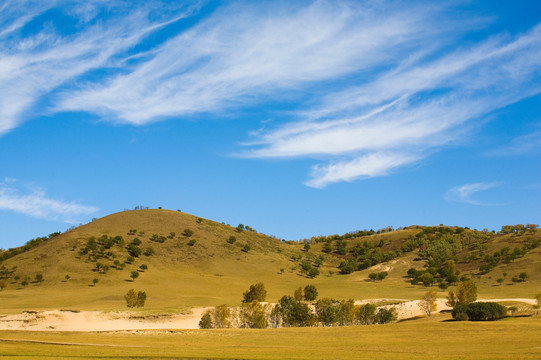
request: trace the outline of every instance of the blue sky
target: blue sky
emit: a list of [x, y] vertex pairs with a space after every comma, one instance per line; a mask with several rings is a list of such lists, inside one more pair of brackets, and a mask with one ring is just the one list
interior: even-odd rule
[[372, 228], [443, 224], [495, 229], [505, 224], [540, 223], [541, 165], [541, 3], [537, 1], [182, 1], [43, 1], [0, 0], [0, 248], [22, 245], [25, 241], [139, 205], [179, 210], [233, 225], [242, 223], [279, 238], [292, 239]]

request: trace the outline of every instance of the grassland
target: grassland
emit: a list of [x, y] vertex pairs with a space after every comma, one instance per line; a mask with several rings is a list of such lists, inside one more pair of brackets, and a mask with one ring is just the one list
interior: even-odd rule
[[432, 318], [385, 325], [327, 328], [289, 328], [258, 330], [243, 329], [172, 331], [124, 333], [73, 333], [0, 331], [0, 357], [5, 358], [45, 359], [100, 359], [107, 358], [130, 359], [175, 358], [198, 359], [379, 359], [539, 359], [541, 355], [541, 316], [526, 318], [514, 318], [493, 322], [442, 322], [450, 315], [440, 315]]
[[[221, 304], [235, 305], [240, 302], [242, 293], [250, 284], [260, 281], [266, 285], [269, 301], [276, 301], [285, 294], [292, 294], [296, 288], [310, 284], [317, 286], [321, 297], [358, 300], [374, 298], [417, 299], [427, 290], [424, 286], [412, 286], [404, 276], [411, 265], [421, 269], [424, 263], [416, 260], [417, 252], [406, 253], [397, 258], [368, 269], [347, 275], [339, 275], [337, 266], [341, 260], [339, 256], [322, 253], [323, 243], [312, 244], [310, 251], [303, 251], [303, 244], [287, 244], [254, 231], [237, 231], [234, 227], [175, 211], [161, 210], [122, 211], [64, 233], [1, 263], [8, 268], [17, 267], [13, 275], [32, 278], [40, 272], [45, 280], [41, 283], [32, 283], [23, 288], [20, 281], [10, 279], [5, 289], [0, 292], [1, 312], [7, 314], [30, 310], [44, 310], [65, 309], [114, 311], [126, 309], [123, 295], [131, 288], [147, 291], [148, 299], [145, 308], [137, 311], [156, 313], [183, 312], [193, 307], [214, 306]], [[478, 285], [480, 298], [531, 298], [541, 290], [541, 248], [537, 248], [508, 264], [501, 264], [486, 275], [477, 275], [478, 263], [464, 264], [472, 269], [463, 269], [466, 274], [473, 277]], [[122, 270], [112, 268], [105, 274], [94, 271], [96, 262], [78, 254], [91, 236], [98, 237], [105, 234], [111, 236], [121, 235], [127, 243], [137, 237], [142, 241], [141, 248], [152, 247], [156, 250], [153, 256], [140, 256]], [[409, 237], [420, 230], [412, 228], [348, 240], [348, 248], [361, 241], [382, 242], [390, 249], [397, 248]], [[310, 279], [299, 272], [301, 259], [322, 256], [324, 260], [320, 276]], [[519, 246], [525, 237], [505, 235], [484, 244], [486, 253], [507, 246]], [[369, 272], [387, 270], [390, 276], [379, 282], [368, 281]], [[510, 278], [523, 270], [529, 274], [528, 281], [521, 283], [511, 283]], [[140, 273], [140, 277], [133, 282], [128, 275], [144, 263], [149, 269]], [[126, 248], [114, 246], [111, 250], [119, 260], [126, 260]], [[150, 241], [152, 233], [167, 236], [172, 232], [176, 233], [162, 243]], [[194, 234], [188, 237], [182, 234], [186, 228], [193, 230]], [[507, 274], [506, 281], [500, 285], [495, 280]], [[232, 245], [226, 241], [233, 235], [238, 240]], [[251, 251], [241, 251], [245, 244], [250, 245]], [[92, 278], [96, 278], [100, 281], [92, 287]], [[136, 234], [128, 235], [129, 230], [136, 228]], [[192, 239], [197, 241], [192, 247], [187, 243]], [[440, 291], [438, 297], [445, 297], [447, 292]], [[112, 266], [112, 260], [102, 261]], [[430, 289], [440, 290], [434, 286]]]

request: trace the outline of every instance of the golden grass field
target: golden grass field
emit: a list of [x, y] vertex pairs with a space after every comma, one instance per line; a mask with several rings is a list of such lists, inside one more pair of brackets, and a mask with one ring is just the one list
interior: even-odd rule
[[525, 318], [513, 318], [492, 322], [446, 322], [441, 320], [449, 318], [449, 314], [385, 325], [357, 326], [326, 328], [288, 328], [259, 330], [245, 329], [154, 331], [127, 333], [72, 333], [0, 331], [0, 354], [1, 358], [34, 359], [102, 359], [106, 358], [125, 359], [322, 359], [535, 359], [541, 358], [541, 316]]

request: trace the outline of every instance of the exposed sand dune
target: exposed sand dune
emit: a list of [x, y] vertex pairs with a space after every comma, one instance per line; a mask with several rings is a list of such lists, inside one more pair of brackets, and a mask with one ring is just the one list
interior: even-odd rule
[[[206, 308], [194, 308], [190, 314], [180, 314], [151, 316], [143, 316], [126, 312], [71, 311], [66, 310], [31, 312], [25, 312], [15, 315], [0, 316], [0, 330], [60, 331], [79, 331], [83, 332], [100, 331], [145, 330], [184, 329], [197, 329], [202, 315]], [[406, 319], [426, 315], [419, 306], [420, 300], [388, 299], [370, 299], [368, 300], [356, 301], [356, 304], [375, 303], [375, 304], [388, 303], [390, 304], [380, 306], [387, 308], [394, 306], [397, 310], [399, 319]], [[522, 302], [532, 305], [536, 303], [534, 299], [515, 298], [517, 299], [490, 299], [477, 301], [495, 301], [499, 302], [510, 301]], [[438, 312], [451, 309], [446, 303], [446, 299], [440, 298], [436, 300]]]

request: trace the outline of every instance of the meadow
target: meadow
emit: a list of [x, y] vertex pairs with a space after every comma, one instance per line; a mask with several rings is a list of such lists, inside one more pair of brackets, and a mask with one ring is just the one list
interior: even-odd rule
[[252, 329], [231, 329], [148, 331], [104, 333], [37, 332], [0, 331], [0, 354], [1, 358], [34, 359], [102, 359], [106, 358], [129, 359], [296, 359], [501, 359], [539, 359], [541, 355], [541, 316], [522, 318], [509, 318], [501, 321], [487, 322], [458, 322], [444, 321], [450, 317], [447, 313], [432, 317], [384, 325], [338, 327], [330, 328], [287, 328], [258, 330]]

